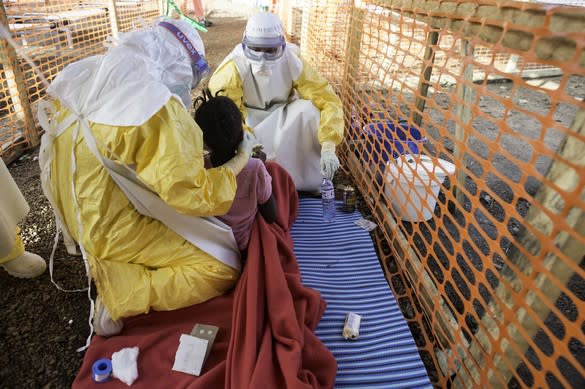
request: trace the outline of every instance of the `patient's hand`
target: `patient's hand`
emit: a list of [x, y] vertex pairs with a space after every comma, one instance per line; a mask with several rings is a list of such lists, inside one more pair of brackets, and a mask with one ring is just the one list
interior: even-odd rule
[[251, 153], [252, 158], [254, 158], [261, 159], [264, 163], [266, 160], [266, 153], [263, 152], [263, 146], [261, 145], [256, 145], [252, 150], [252, 155]]

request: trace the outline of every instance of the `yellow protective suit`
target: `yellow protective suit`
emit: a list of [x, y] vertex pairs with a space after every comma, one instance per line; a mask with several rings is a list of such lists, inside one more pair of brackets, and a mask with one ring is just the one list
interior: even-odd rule
[[[51, 182], [51, 192], [72, 237], [83, 245], [88, 257], [91, 273], [104, 303], [114, 320], [154, 310], [173, 310], [202, 302], [224, 293], [234, 285], [238, 277], [238, 271], [224, 264], [191, 244], [157, 220], [139, 214], [88, 147], [81, 131], [74, 131], [74, 124], [54, 140]], [[133, 167], [141, 181], [179, 212], [196, 216], [220, 215], [227, 212], [235, 195], [236, 181], [232, 171], [224, 167], [205, 169], [203, 165], [203, 147], [202, 132], [178, 100], [172, 97], [161, 109], [143, 124], [138, 126], [113, 126], [89, 122], [102, 156]], [[69, 111], [56, 102], [59, 122], [69, 115]], [[79, 237], [78, 209], [84, 235]], [[75, 199], [72, 192], [71, 177], [75, 177]]]
[[[300, 99], [311, 101], [320, 112], [320, 121], [317, 133], [319, 145], [325, 142], [331, 142], [337, 145], [343, 140], [344, 130], [343, 110], [340, 100], [327, 80], [312, 68], [304, 59], [300, 58], [302, 65], [302, 69], [298, 78], [292, 80], [292, 89], [297, 91]], [[222, 94], [231, 98], [238, 106], [245, 119], [248, 115], [244, 100], [244, 88], [240, 72], [234, 61], [228, 57], [213, 74], [209, 82], [209, 88], [213, 95], [220, 90], [225, 90]], [[289, 95], [292, 91], [285, 91], [285, 95]]]

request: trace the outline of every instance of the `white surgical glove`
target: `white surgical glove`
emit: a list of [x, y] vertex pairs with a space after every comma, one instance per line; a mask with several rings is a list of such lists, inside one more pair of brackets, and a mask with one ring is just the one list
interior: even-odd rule
[[339, 159], [336, 155], [335, 150], [336, 147], [334, 143], [329, 141], [325, 141], [322, 145], [320, 162], [321, 174], [329, 179], [333, 179], [333, 177], [340, 165]]
[[254, 135], [248, 131], [244, 131], [243, 139], [240, 143], [238, 147], [238, 154], [243, 153], [248, 155], [249, 156], [251, 155], [253, 148], [257, 146], [258, 142]]
[[251, 155], [252, 149], [258, 144], [256, 139], [253, 134], [249, 133], [248, 131], [244, 131], [243, 140], [240, 142], [236, 156], [235, 156], [223, 165], [223, 166], [232, 170], [236, 176], [241, 170], [245, 167]]

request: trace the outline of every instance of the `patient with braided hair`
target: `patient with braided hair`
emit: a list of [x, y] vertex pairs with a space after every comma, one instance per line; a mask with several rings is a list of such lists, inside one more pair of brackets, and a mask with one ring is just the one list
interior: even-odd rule
[[[231, 227], [239, 248], [243, 253], [247, 248], [253, 223], [258, 210], [268, 223], [273, 223], [277, 217], [276, 203], [272, 193], [272, 180], [262, 160], [257, 158], [250, 158], [247, 164], [236, 177], [237, 189], [233, 203], [227, 214], [218, 218]], [[205, 90], [194, 102], [195, 112], [194, 119], [202, 130], [204, 143], [209, 154], [210, 167], [216, 167], [222, 165], [236, 155], [238, 146], [243, 139], [244, 131], [242, 114], [236, 105], [230, 98], [220, 95], [221, 89], [214, 97], [209, 90]]]

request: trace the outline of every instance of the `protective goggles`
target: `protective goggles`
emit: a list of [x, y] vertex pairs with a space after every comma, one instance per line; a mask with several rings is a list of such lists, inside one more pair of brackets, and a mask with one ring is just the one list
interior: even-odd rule
[[198, 85], [201, 80], [209, 73], [209, 68], [208, 64], [204, 58], [199, 54], [195, 47], [192, 43], [177, 27], [170, 23], [166, 22], [160, 22], [159, 25], [164, 28], [171, 32], [181, 44], [185, 47], [189, 54], [191, 58], [191, 65], [193, 76], [193, 81], [192, 85], [194, 86]]
[[245, 35], [242, 44], [244, 54], [249, 60], [259, 61], [263, 59], [267, 61], [275, 61], [282, 57], [286, 44], [284, 37], [260, 38], [249, 39]]

